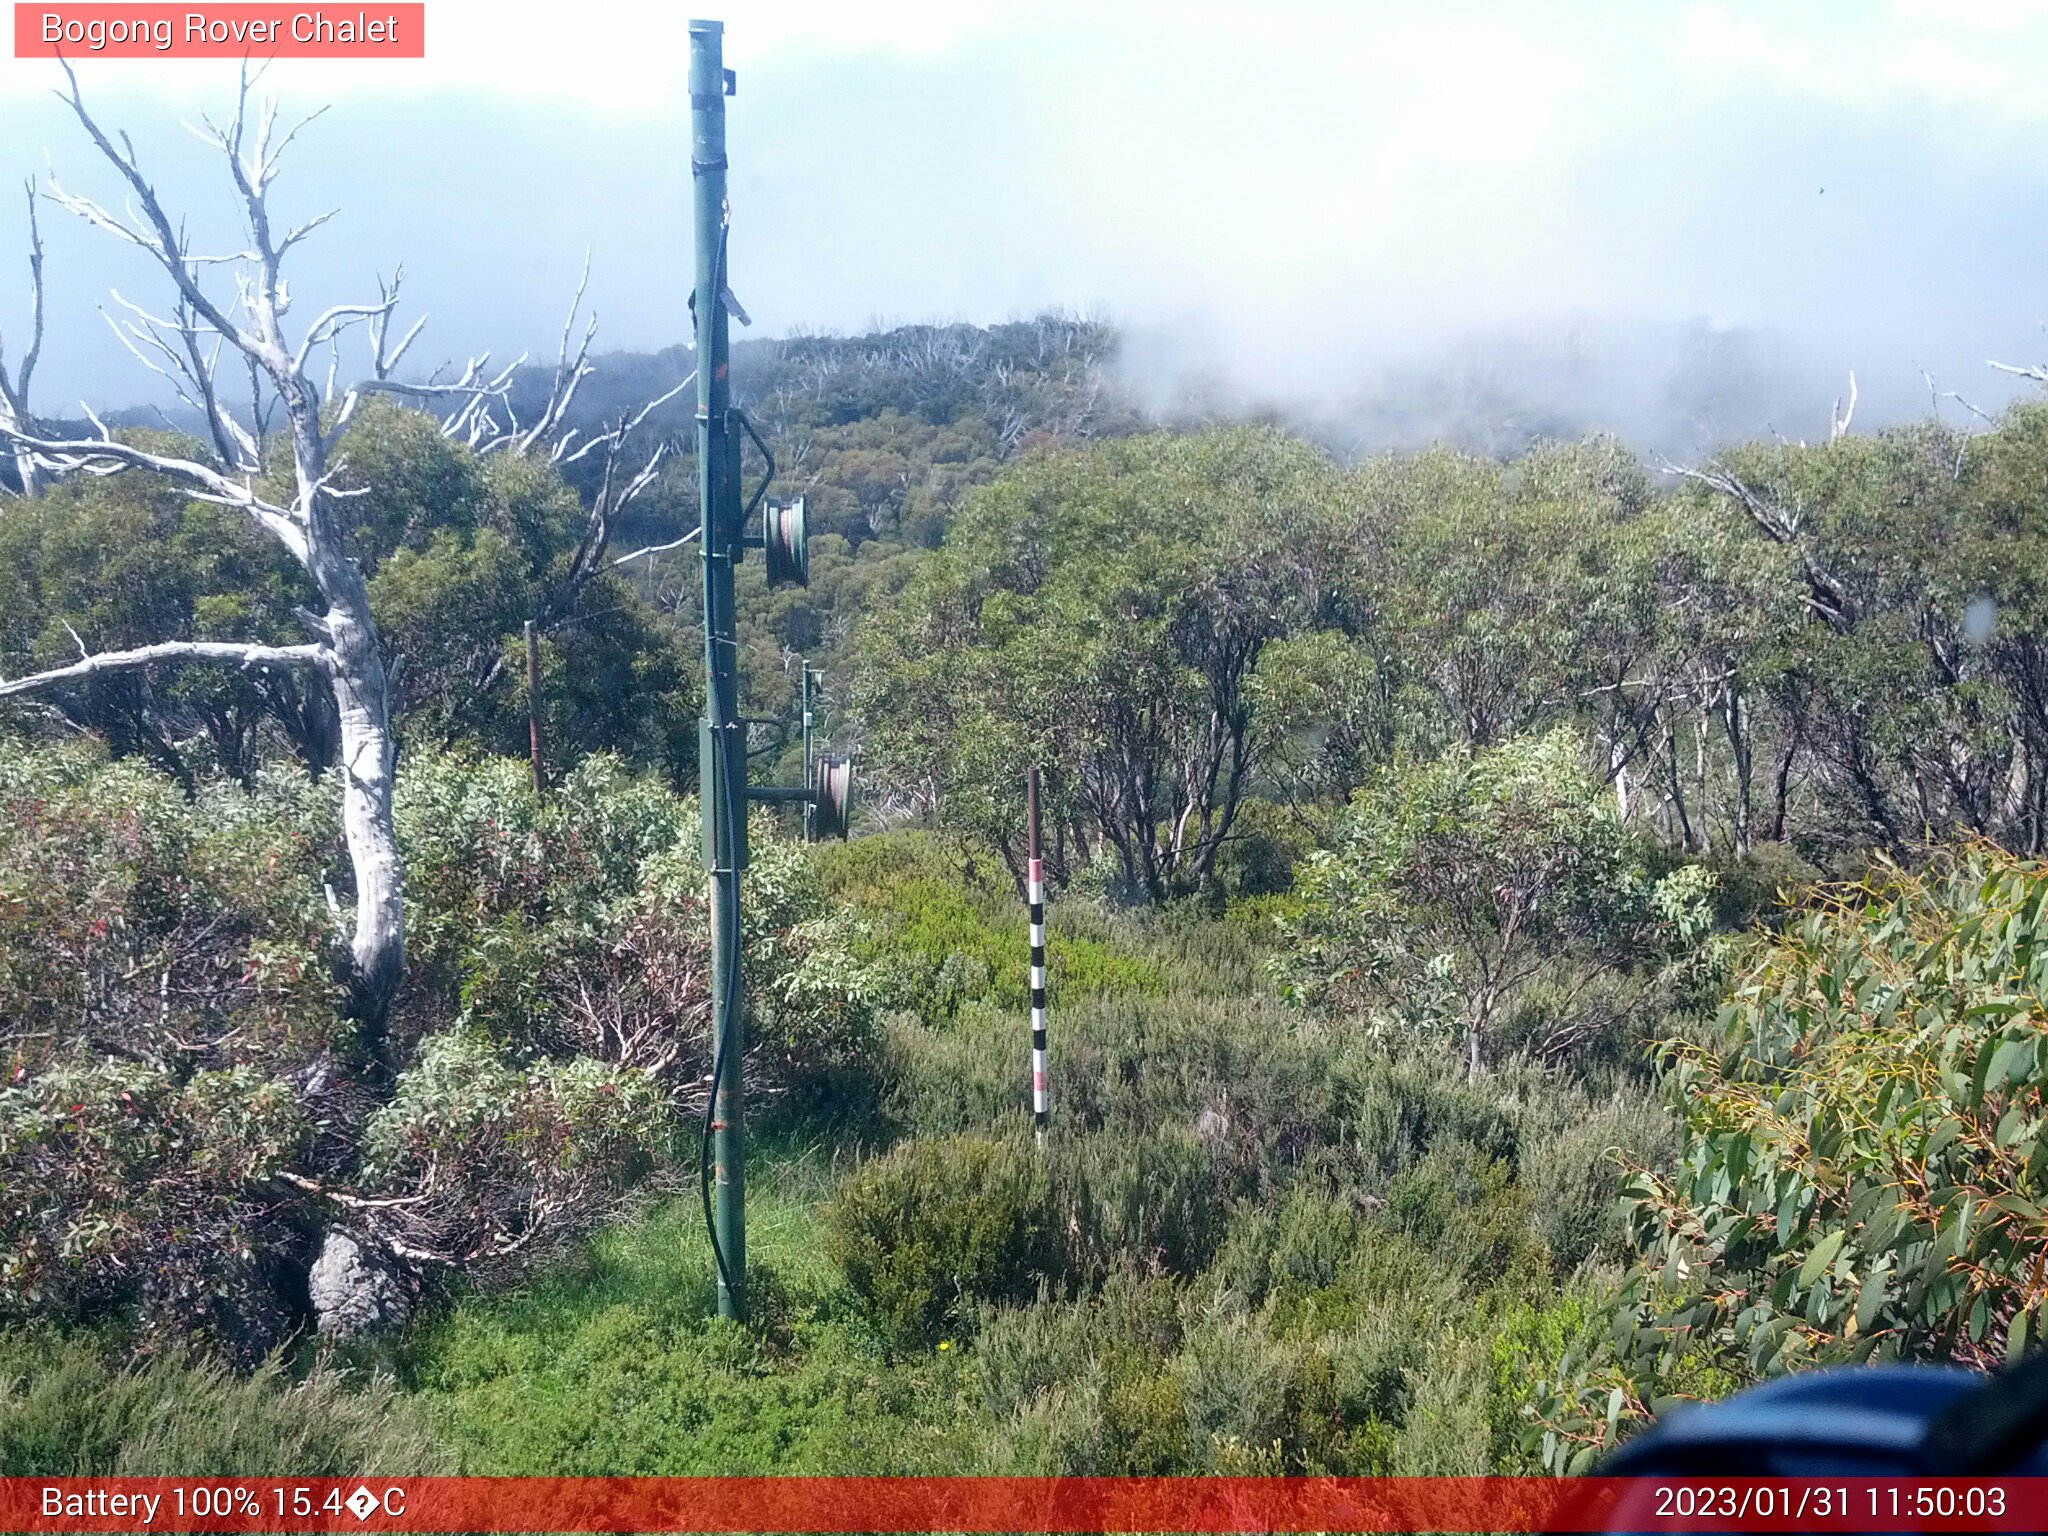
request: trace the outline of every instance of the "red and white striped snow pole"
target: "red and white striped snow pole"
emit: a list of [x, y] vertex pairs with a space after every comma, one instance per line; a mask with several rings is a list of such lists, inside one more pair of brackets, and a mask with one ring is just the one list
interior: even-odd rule
[[1040, 841], [1039, 768], [1030, 769], [1027, 784], [1028, 856], [1027, 898], [1030, 930], [1030, 978], [1032, 1101], [1036, 1140], [1043, 1144], [1049, 1123], [1046, 949], [1044, 919], [1044, 875]]

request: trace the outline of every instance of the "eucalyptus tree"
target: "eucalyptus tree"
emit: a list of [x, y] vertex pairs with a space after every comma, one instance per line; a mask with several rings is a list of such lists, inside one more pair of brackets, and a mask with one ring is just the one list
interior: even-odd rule
[[[311, 599], [295, 613], [301, 640], [166, 638], [85, 654], [70, 662], [0, 681], [0, 698], [32, 695], [84, 682], [191, 663], [229, 667], [247, 676], [299, 678], [305, 699], [326, 696], [353, 884], [353, 915], [329, 900], [346, 945], [352, 1006], [373, 1040], [378, 1037], [405, 964], [405, 906], [391, 809], [396, 752], [392, 728], [393, 676], [372, 610], [363, 528], [350, 510], [376, 493], [351, 467], [348, 433], [365, 401], [386, 394], [436, 406], [442, 434], [477, 450], [537, 456], [558, 464], [604, 454], [605, 481], [556, 593], [568, 601], [606, 564], [611, 529], [621, 507], [654, 480], [660, 449], [637, 472], [620, 461], [630, 434], [646, 413], [585, 437], [567, 427], [568, 405], [586, 376], [594, 317], [576, 339], [582, 291], [572, 307], [546, 401], [534, 419], [522, 423], [510, 413], [511, 383], [522, 359], [494, 370], [487, 355], [472, 360], [452, 378], [407, 382], [396, 374], [425, 321], [397, 329], [402, 270], [377, 283], [377, 298], [333, 303], [293, 333], [287, 259], [333, 212], [286, 224], [272, 205], [284, 152], [318, 113], [281, 126], [275, 102], [252, 102], [246, 70], [226, 124], [205, 120], [200, 134], [223, 158], [241, 209], [245, 245], [225, 253], [199, 250], [149, 178], [129, 135], [109, 132], [93, 117], [67, 64], [67, 104], [125, 193], [124, 212], [52, 182], [47, 196], [87, 223], [149, 256], [169, 284], [164, 313], [126, 300], [118, 333], [139, 362], [159, 376], [203, 425], [204, 445], [150, 445], [116, 434], [88, 410], [93, 436], [48, 436], [13, 406], [0, 415], [0, 435], [35, 475], [150, 473], [196, 500], [235, 510], [295, 564]], [[368, 338], [368, 372], [353, 383], [340, 383], [340, 340], [358, 331]], [[9, 393], [21, 399], [24, 367]]]
[[1334, 549], [1344, 478], [1321, 453], [1273, 432], [1242, 429], [1181, 438], [1145, 437], [1033, 452], [968, 500], [944, 547], [926, 559], [865, 642], [858, 698], [871, 760], [883, 776], [990, 838], [1016, 866], [1023, 768], [1035, 762], [1049, 769], [1051, 807], [1077, 862], [1099, 854], [1112, 861], [1120, 885], [1154, 903], [1207, 886], [1271, 742], [1258, 728], [1257, 670], [1270, 645], [1326, 617], [1342, 601]]
[[1641, 986], [1675, 976], [1666, 963], [1694, 964], [1710, 923], [1705, 903], [1712, 881], [1694, 866], [1654, 879], [1641, 843], [1602, 802], [1602, 781], [1587, 769], [1584, 743], [1568, 728], [1483, 749], [1454, 747], [1430, 763], [1391, 765], [1356, 796], [1330, 841], [1305, 864], [1281, 965], [1286, 992], [1295, 1000], [1362, 1017], [1429, 1049], [1453, 1048], [1475, 1078], [1493, 1058], [1500, 1024], [1540, 977], [1553, 982], [1550, 1019], [1532, 1048], [1547, 1060], [1565, 1060], [1611, 1022], [1611, 998], [1589, 1011], [1575, 1005], [1587, 986], [1622, 971], [1646, 969]]
[[[1784, 833], [1789, 783], [1796, 774], [1810, 779], [1804, 833], [1834, 847], [1875, 842], [1895, 849], [1962, 832], [2036, 852], [2042, 845], [2048, 798], [2048, 742], [2039, 701], [2048, 695], [2041, 605], [2034, 576], [2048, 540], [2048, 410], [2032, 404], [2015, 408], [1986, 432], [1969, 438], [1932, 422], [1863, 437], [1838, 436], [1823, 444], [1747, 444], [1686, 475], [1699, 491], [1681, 503], [1701, 526], [1716, 518], [1748, 538], [1754, 575], [1768, 568], [1800, 612], [1728, 637], [1746, 651], [1738, 670], [1766, 677], [1778, 785], [1774, 830]], [[1702, 591], [1701, 616], [1726, 595]]]

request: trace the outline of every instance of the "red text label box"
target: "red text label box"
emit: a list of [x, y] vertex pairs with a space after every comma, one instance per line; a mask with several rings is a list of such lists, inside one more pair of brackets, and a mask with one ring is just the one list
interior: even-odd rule
[[425, 4], [421, 2], [323, 5], [258, 3], [216, 3], [212, 4], [34, 3], [18, 0], [14, 7], [14, 53], [17, 58], [240, 58], [244, 57], [419, 58], [425, 57]]

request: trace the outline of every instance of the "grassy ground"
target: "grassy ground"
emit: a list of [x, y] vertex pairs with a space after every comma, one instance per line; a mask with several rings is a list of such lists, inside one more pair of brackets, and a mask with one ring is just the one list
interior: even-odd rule
[[956, 1469], [977, 1454], [986, 1417], [972, 1371], [952, 1349], [915, 1361], [886, 1361], [866, 1337], [852, 1299], [823, 1255], [817, 1207], [832, 1178], [828, 1158], [787, 1153], [754, 1161], [748, 1232], [756, 1318], [746, 1330], [716, 1319], [711, 1266], [696, 1198], [678, 1199], [599, 1235], [585, 1250], [510, 1293], [460, 1299], [412, 1331], [397, 1353], [398, 1377], [466, 1472], [476, 1474], [649, 1475], [904, 1472]]
[[[824, 852], [827, 887], [860, 914], [892, 1004], [875, 1101], [831, 1133], [789, 1127], [750, 1164], [749, 1239], [756, 1317], [745, 1330], [715, 1320], [708, 1250], [695, 1197], [656, 1206], [507, 1292], [447, 1300], [387, 1352], [405, 1397], [469, 1473], [1472, 1472], [1529, 1465], [1517, 1442], [1521, 1401], [1591, 1312], [1612, 1256], [1613, 1148], [1645, 1151], [1661, 1131], [1639, 1092], [1508, 1071], [1474, 1087], [1437, 1063], [1402, 1059], [1279, 1005], [1263, 973], [1258, 927], [1247, 919], [1109, 912], [1074, 900], [1055, 916], [1053, 1023], [1060, 1121], [1049, 1153], [1029, 1153], [1023, 1108], [1022, 916], [998, 872], [963, 873], [945, 845], [913, 835]], [[989, 1135], [1019, 1151], [1004, 1191], [948, 1187], [961, 1168], [986, 1164]], [[833, 1259], [834, 1223], [880, 1261], [853, 1287]], [[1054, 1239], [1055, 1261], [1010, 1240], [1026, 1230]]]

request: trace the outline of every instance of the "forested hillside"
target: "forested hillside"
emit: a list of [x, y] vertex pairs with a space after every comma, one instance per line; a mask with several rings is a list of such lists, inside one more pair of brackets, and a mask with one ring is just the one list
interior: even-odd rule
[[[708, 1055], [708, 921], [696, 831], [697, 579], [693, 468], [680, 401], [633, 418], [688, 373], [683, 355], [607, 356], [564, 403], [559, 372], [518, 375], [510, 414], [606, 452], [529, 450], [378, 396], [336, 429], [341, 537], [365, 588], [390, 689], [404, 971], [380, 999], [348, 946], [359, 891], [334, 697], [294, 661], [319, 578], [262, 524], [143, 462], [0, 497], [0, 678], [63, 674], [0, 703], [0, 1472], [155, 1470], [1437, 1472], [1574, 1468], [1669, 1404], [1820, 1362], [1890, 1356], [1993, 1363], [2029, 1346], [2041, 1322], [2042, 924], [2048, 796], [2048, 406], [2027, 404], [1972, 434], [1939, 425], [1735, 446], [1673, 472], [1608, 439], [1342, 459], [1275, 424], [1153, 422], [1116, 390], [1108, 326], [1050, 318], [741, 344], [735, 392], [812, 521], [810, 586], [770, 592], [749, 559], [740, 592], [749, 713], [789, 720], [800, 656], [827, 669], [830, 737], [857, 755], [861, 816], [849, 845], [804, 846], [788, 813], [757, 812], [746, 899], [757, 1316], [716, 1322], [694, 1184]], [[1028, 1130], [1022, 772], [1045, 770], [1055, 1119], [1043, 1148]], [[79, 663], [164, 641], [258, 647], [240, 666]], [[135, 453], [213, 466], [219, 444], [124, 428]], [[288, 498], [289, 450], [269, 440], [264, 494]], [[546, 783], [526, 763], [530, 702], [541, 720]], [[763, 727], [760, 780], [795, 771]], [[539, 694], [529, 699], [522, 633], [539, 630]]]

